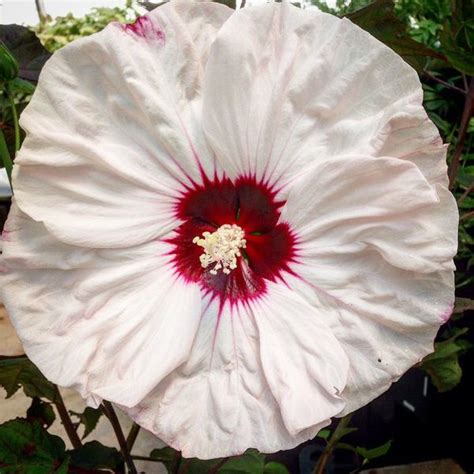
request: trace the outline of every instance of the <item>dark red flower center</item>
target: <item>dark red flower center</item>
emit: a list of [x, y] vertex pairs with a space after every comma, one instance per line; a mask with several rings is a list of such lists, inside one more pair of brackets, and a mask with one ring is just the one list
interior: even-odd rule
[[[176, 206], [177, 217], [185, 222], [176, 229], [176, 235], [168, 241], [173, 244], [172, 253], [177, 272], [188, 281], [200, 283], [203, 290], [223, 300], [237, 301], [253, 299], [265, 293], [267, 281], [281, 279], [284, 272], [290, 272], [289, 264], [295, 259], [295, 236], [287, 223], [278, 223], [281, 208], [284, 203], [276, 200], [276, 193], [268, 186], [249, 177], [240, 177], [234, 182], [226, 178], [210, 180], [206, 179], [202, 185], [196, 185], [186, 190]], [[203, 268], [200, 258], [203, 253], [203, 248], [192, 241], [197, 237], [201, 238], [204, 232], [214, 233], [225, 224], [235, 225], [244, 231], [246, 243], [236, 261], [237, 266], [227, 274], [220, 270], [212, 274], [213, 265]]]

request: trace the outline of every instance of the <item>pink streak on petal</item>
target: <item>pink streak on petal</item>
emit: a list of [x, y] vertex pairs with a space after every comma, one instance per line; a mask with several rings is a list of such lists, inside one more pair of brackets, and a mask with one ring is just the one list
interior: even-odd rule
[[11, 232], [12, 231], [4, 229], [1, 235], [1, 240], [5, 242], [9, 241], [10, 240], [10, 236]]
[[147, 40], [158, 42], [159, 44], [164, 45], [166, 40], [164, 31], [147, 15], [145, 15], [138, 18], [134, 23], [126, 24], [121, 25], [124, 31], [137, 37], [143, 38]]
[[447, 322], [450, 318], [452, 314], [454, 309], [454, 305], [450, 305], [441, 315], [441, 320], [443, 324]]

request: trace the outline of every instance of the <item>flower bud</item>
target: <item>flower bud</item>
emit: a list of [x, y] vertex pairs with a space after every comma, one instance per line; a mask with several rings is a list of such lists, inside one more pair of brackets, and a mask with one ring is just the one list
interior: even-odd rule
[[0, 81], [8, 82], [16, 78], [18, 74], [19, 70], [18, 63], [12, 55], [4, 43], [0, 41]]

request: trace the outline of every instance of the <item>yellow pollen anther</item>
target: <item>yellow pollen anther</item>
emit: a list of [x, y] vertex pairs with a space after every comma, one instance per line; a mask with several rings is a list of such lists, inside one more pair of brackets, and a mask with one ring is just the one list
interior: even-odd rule
[[216, 275], [218, 270], [222, 270], [225, 274], [228, 274], [237, 267], [237, 257], [241, 256], [240, 248], [241, 249], [246, 247], [245, 233], [240, 227], [234, 224], [224, 224], [212, 233], [208, 232], [204, 232], [201, 237], [197, 236], [193, 238], [192, 242], [203, 248], [204, 251], [200, 258], [201, 265], [204, 269], [213, 264], [215, 264], [210, 271], [211, 274]]

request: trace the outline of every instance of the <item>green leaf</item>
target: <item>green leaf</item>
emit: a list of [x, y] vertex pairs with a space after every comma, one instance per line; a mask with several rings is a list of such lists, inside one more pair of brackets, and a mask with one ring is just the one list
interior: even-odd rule
[[123, 7], [102, 7], [92, 8], [88, 13], [81, 17], [75, 17], [71, 12], [64, 16], [56, 17], [53, 21], [49, 21], [36, 26], [35, 30], [48, 51], [55, 51], [73, 41], [100, 31], [106, 27], [109, 23], [114, 22], [127, 23], [134, 20], [138, 16], [138, 12], [128, 4]]
[[165, 466], [168, 473], [191, 474], [204, 474], [210, 472], [217, 472], [219, 465], [225, 460], [221, 459], [203, 460], [195, 458], [182, 458], [180, 453], [170, 448], [154, 449], [149, 457], [161, 461]]
[[243, 455], [225, 459], [200, 460], [196, 458], [182, 458], [179, 452], [169, 447], [159, 449], [155, 449], [150, 453], [150, 457], [154, 459], [162, 462], [170, 473], [178, 472], [182, 474], [204, 474], [210, 472], [216, 472], [220, 474], [288, 474], [287, 468], [282, 464], [275, 462], [265, 463], [265, 456], [254, 449], [249, 449]]
[[363, 465], [369, 461], [380, 457], [385, 455], [391, 449], [392, 440], [389, 441], [380, 446], [374, 448], [368, 449], [363, 447], [359, 447], [359, 446], [355, 448], [355, 452], [360, 455], [363, 459]]
[[195, 458], [187, 459], [183, 458], [180, 464], [179, 474], [205, 474], [211, 472], [220, 472], [216, 470], [223, 461], [222, 459], [202, 460]]
[[338, 440], [344, 437], [349, 434], [354, 432], [358, 430], [358, 428], [352, 427], [345, 427], [338, 430]]
[[474, 75], [474, 3], [470, 0], [455, 0], [451, 2], [452, 7], [451, 14], [444, 24], [441, 39], [442, 49], [445, 54], [453, 66], [460, 71], [469, 75]]
[[351, 433], [358, 431], [358, 428], [354, 427], [340, 427], [342, 428], [337, 428], [332, 435], [332, 438], [326, 439], [331, 443], [336, 443], [344, 437]]
[[331, 434], [331, 430], [327, 429], [323, 429], [318, 432], [317, 437], [319, 437], [327, 441], [329, 437]]
[[418, 71], [421, 72], [426, 64], [427, 58], [432, 57], [434, 58], [445, 59], [441, 54], [412, 39], [406, 30], [405, 24], [394, 14], [394, 4], [392, 0], [377, 0], [368, 6], [347, 15], [350, 20], [368, 32], [399, 54], [408, 63]]
[[55, 401], [56, 391], [56, 387], [44, 377], [37, 367], [26, 357], [8, 357], [6, 358], [0, 358], [0, 384], [6, 390], [8, 398], [18, 391], [21, 385], [25, 394], [29, 397], [44, 397], [51, 401]]
[[167, 1], [165, 1], [157, 3], [151, 2], [144, 0], [138, 0], [140, 7], [144, 8], [148, 11], [151, 11], [158, 7], [163, 5], [167, 3]]
[[39, 422], [45, 429], [51, 426], [55, 420], [55, 414], [51, 404], [43, 401], [40, 398], [34, 397], [30, 406], [27, 411], [27, 420], [35, 420]]
[[23, 419], [16, 419], [0, 425], [0, 472], [3, 474], [41, 474], [66, 473], [65, 468], [68, 464], [68, 457], [65, 451], [65, 445], [61, 438], [50, 434], [36, 421], [31, 422]]
[[335, 449], [339, 449], [348, 450], [354, 452], [356, 452], [356, 447], [355, 447], [348, 443], [343, 442], [339, 442], [335, 444]]
[[115, 448], [107, 447], [96, 441], [92, 441], [85, 444], [80, 448], [70, 451], [70, 463], [72, 467], [83, 469], [116, 469], [123, 465], [123, 461], [121, 455]]
[[[70, 461], [69, 457], [67, 457], [60, 466], [56, 469], [55, 474], [67, 474], [70, 472], [69, 469], [69, 461]], [[84, 474], [86, 474], [85, 472]]]
[[468, 350], [472, 345], [468, 340], [458, 338], [468, 331], [467, 327], [457, 330], [452, 337], [444, 341], [435, 343], [435, 352], [424, 358], [421, 364], [421, 368], [427, 372], [436, 388], [441, 392], [445, 392], [450, 390], [457, 386], [461, 380], [462, 376], [462, 369], [459, 363], [459, 356]]
[[17, 78], [10, 82], [10, 87], [13, 93], [16, 94], [20, 94], [31, 95], [33, 94], [35, 90], [35, 86], [30, 82], [19, 78]]
[[469, 122], [468, 127], [467, 133], [469, 134], [470, 133], [474, 133], [474, 117], [472, 117]]
[[[459, 180], [460, 184], [461, 184], [467, 188], [469, 186], [474, 182], [474, 165], [468, 165], [469, 161], [474, 163], [474, 153], [465, 153], [464, 158], [466, 161], [466, 165], [460, 171], [459, 175], [460, 179]], [[474, 152], [474, 148], [473, 151]]]
[[0, 25], [0, 38], [6, 45], [19, 64], [19, 77], [25, 80], [32, 81], [37, 81], [42, 67], [51, 55], [42, 45], [35, 33], [23, 26], [11, 24], [13, 25]]
[[229, 7], [233, 9], [236, 9], [236, 0], [213, 0], [214, 3], [217, 3], [222, 4]]
[[473, 299], [465, 298], [456, 298], [455, 302], [455, 306], [453, 312], [453, 314], [457, 314], [462, 313], [466, 311], [474, 310], [474, 301]]
[[165, 448], [155, 449], [150, 453], [150, 457], [157, 460], [161, 461], [165, 466], [169, 472], [176, 472], [181, 458], [181, 456], [179, 452], [170, 447], [163, 447]]
[[265, 456], [254, 449], [248, 449], [243, 455], [236, 457], [230, 459], [222, 465], [218, 472], [221, 474], [261, 474], [265, 472]]
[[267, 474], [289, 474], [289, 470], [283, 464], [275, 462], [270, 462], [264, 465], [264, 473]]
[[9, 82], [16, 78], [18, 74], [19, 70], [17, 61], [10, 52], [8, 48], [0, 40], [0, 81]]
[[81, 413], [70, 411], [70, 414], [78, 418], [80, 423], [84, 425], [84, 432], [82, 436], [82, 439], [86, 438], [96, 427], [100, 418], [103, 414], [102, 410], [89, 407], [86, 407], [84, 411]]
[[469, 53], [457, 48], [453, 42], [448, 40], [445, 35], [443, 43], [445, 45], [443, 50], [453, 67], [462, 72], [468, 75], [474, 75], [474, 53]]

